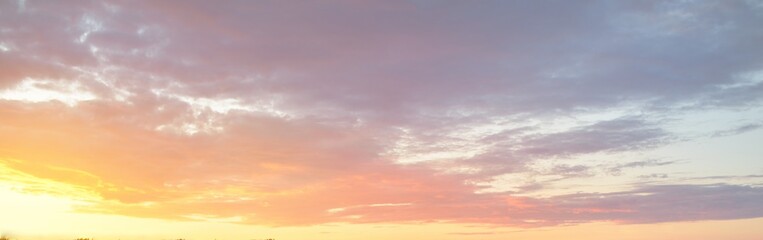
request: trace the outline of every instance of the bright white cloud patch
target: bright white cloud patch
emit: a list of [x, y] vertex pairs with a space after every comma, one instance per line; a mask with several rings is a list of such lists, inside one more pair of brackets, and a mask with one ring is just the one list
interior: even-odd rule
[[[176, 118], [172, 122], [159, 125], [155, 129], [161, 131], [168, 131], [185, 135], [193, 135], [199, 133], [220, 133], [226, 129], [221, 121], [225, 116], [234, 112], [250, 114], [260, 114], [280, 118], [287, 119], [291, 116], [285, 112], [275, 108], [273, 101], [264, 102], [246, 103], [236, 98], [215, 98], [197, 97], [169, 92], [165, 90], [156, 89], [151, 91], [156, 95], [179, 101], [189, 105], [190, 111], [189, 115]], [[160, 112], [165, 108], [159, 107]]]
[[6, 52], [11, 51], [11, 47], [7, 44], [3, 42], [0, 42], [0, 52]]
[[76, 105], [80, 102], [94, 100], [96, 96], [84, 89], [80, 83], [62, 80], [38, 79], [26, 78], [15, 86], [11, 88], [0, 91], [0, 99], [29, 102], [36, 102], [59, 101], [71, 107]]

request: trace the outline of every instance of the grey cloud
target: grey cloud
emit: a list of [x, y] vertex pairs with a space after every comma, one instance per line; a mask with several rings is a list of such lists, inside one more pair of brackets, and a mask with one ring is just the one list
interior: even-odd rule
[[729, 129], [720, 131], [718, 131], [712, 134], [713, 137], [722, 137], [736, 135], [756, 130], [762, 127], [763, 127], [763, 124], [759, 123], [750, 123], [746, 124]]
[[[547, 200], [561, 210], [561, 215], [572, 219], [558, 219], [562, 221], [596, 220], [605, 220], [626, 223], [648, 223], [676, 221], [715, 220], [763, 217], [763, 207], [759, 203], [763, 198], [763, 188], [754, 186], [726, 185], [720, 184], [718, 185], [679, 185], [645, 186], [630, 192], [603, 194], [580, 194], [557, 197]], [[599, 212], [595, 209], [607, 209]]]
[[610, 174], [618, 175], [622, 173], [624, 169], [633, 168], [654, 167], [674, 164], [678, 161], [665, 161], [661, 160], [651, 159], [652, 160], [647, 160], [631, 162], [626, 163], [616, 164], [613, 166], [606, 168], [606, 171]]
[[559, 133], [531, 136], [524, 139], [519, 143], [521, 147], [519, 151], [520, 153], [533, 156], [561, 156], [585, 153], [593, 153], [603, 151], [615, 151], [634, 150], [656, 146], [669, 140], [670, 134], [662, 129], [637, 118], [624, 118], [600, 122], [568, 131]]
[[[568, 158], [575, 155], [602, 152], [615, 152], [639, 150], [656, 147], [672, 142], [674, 136], [653, 123], [648, 122], [638, 117], [625, 117], [618, 119], [603, 121], [557, 133], [541, 134], [520, 134], [532, 128], [511, 129], [480, 139], [483, 143], [492, 145], [485, 152], [467, 159], [442, 161], [434, 163], [425, 163], [440, 168], [465, 167], [479, 170], [473, 173], [476, 178], [488, 178], [502, 174], [529, 170], [526, 165], [540, 159], [552, 157]], [[559, 165], [550, 170], [549, 174], [571, 177], [589, 176], [597, 172], [589, 169], [594, 166], [572, 165]], [[618, 173], [625, 168], [666, 165], [674, 163], [654, 160], [618, 164], [614, 166], [595, 166], [606, 168], [609, 173]]]
[[[90, 34], [88, 43], [103, 49], [110, 63], [182, 80], [189, 94], [209, 97], [222, 95], [253, 99], [274, 91], [285, 98], [285, 105], [315, 114], [328, 108], [339, 108], [338, 114], [359, 114], [363, 117], [406, 125], [410, 119], [421, 118], [420, 111], [461, 106], [485, 108], [497, 114], [544, 111], [551, 109], [570, 111], [580, 107], [612, 106], [625, 101], [656, 98], [671, 102], [681, 101], [704, 94], [707, 87], [731, 81], [730, 75], [759, 66], [761, 54], [751, 44], [762, 36], [753, 30], [761, 17], [741, 2], [712, 2], [689, 4], [674, 2], [636, 4], [601, 2], [582, 4], [541, 2], [530, 4], [500, 2], [411, 5], [405, 2], [375, 3], [370, 6], [333, 4], [328, 7], [315, 7], [308, 3], [300, 6], [276, 3], [245, 4], [236, 2], [222, 5], [200, 1], [187, 3], [180, 7], [165, 3], [139, 2], [129, 5], [114, 3], [120, 10], [114, 11], [95, 3], [65, 11], [54, 3], [29, 2], [27, 8], [37, 10], [22, 14], [24, 27], [47, 28], [36, 25], [62, 18], [66, 25], [77, 24], [83, 16], [92, 16], [103, 22], [104, 30]], [[115, 50], [144, 49], [150, 46], [136, 33], [146, 26], [156, 26], [169, 43], [154, 57], [108, 53], [109, 49]], [[71, 65], [91, 64], [79, 59], [91, 59], [87, 44], [56, 44], [46, 41], [29, 50], [51, 54], [71, 48], [75, 51], [57, 54]], [[81, 32], [51, 31], [48, 39], [74, 39]], [[696, 20], [672, 19], [664, 15], [679, 9]], [[649, 28], [653, 16], [664, 17], [663, 28]], [[244, 81], [253, 74], [266, 77], [256, 81]], [[637, 33], [620, 31], [624, 27], [633, 27], [642, 32]], [[704, 31], [709, 26], [716, 27], [717, 31]], [[16, 31], [8, 39], [21, 37]], [[52, 16], [42, 21], [41, 14]], [[632, 17], [621, 21], [619, 15]], [[656, 34], [670, 29], [670, 34]]]
[[[237, 98], [249, 103], [275, 98], [278, 107], [316, 117], [357, 118], [382, 127], [397, 126], [420, 127], [419, 122], [437, 123], [436, 117], [453, 108], [480, 109], [488, 116], [523, 114], [554, 114], [616, 106], [634, 101], [646, 101], [658, 106], [709, 98], [720, 102], [715, 86], [730, 83], [734, 74], [759, 68], [762, 55], [753, 44], [762, 37], [755, 24], [762, 17], [742, 2], [708, 2], [689, 4], [679, 2], [631, 3], [592, 2], [583, 4], [541, 2], [526, 4], [504, 2], [411, 4], [406, 1], [349, 5], [334, 3], [319, 8], [311, 4], [247, 3], [214, 4], [202, 1], [192, 2], [179, 6], [158, 2], [115, 3], [107, 4], [85, 2], [74, 8], [51, 2], [29, 2], [24, 13], [15, 11], [4, 14], [9, 32], [3, 33], [8, 41], [36, 43], [20, 46], [26, 54], [46, 54], [66, 65], [94, 67], [116, 66], [135, 73], [149, 73], [139, 77], [118, 76], [138, 82], [129, 90], [144, 98], [141, 86], [168, 88], [173, 84], [148, 79], [162, 79], [182, 83], [173, 89], [191, 96]], [[67, 26], [80, 24], [86, 16], [101, 22], [103, 29], [89, 34], [85, 45], [74, 42], [83, 30]], [[10, 76], [3, 82], [11, 82], [51, 63], [35, 60], [21, 73]], [[452, 120], [439, 123], [448, 126], [468, 124], [468, 120], [447, 116]], [[680, 10], [692, 19], [672, 19], [667, 13]], [[52, 29], [44, 34], [43, 39], [30, 35], [31, 29]], [[9, 53], [5, 62], [24, 62], [20, 55]], [[724, 96], [750, 97], [760, 95], [753, 91]], [[101, 49], [96, 57], [90, 52], [89, 45]], [[653, 17], [663, 20], [657, 28], [653, 27]], [[638, 31], [623, 31], [626, 26]], [[44, 39], [68, 39], [55, 42]], [[709, 26], [716, 30], [704, 31]]]
[[590, 166], [580, 165], [568, 165], [562, 164], [564, 165], [559, 165], [555, 166], [551, 169], [550, 174], [563, 176], [568, 177], [592, 176], [592, 173], [590, 172], [591, 168]]
[[669, 177], [669, 175], [668, 174], [660, 173], [654, 173], [656, 174], [640, 175], [639, 178], [644, 179], [665, 179]]

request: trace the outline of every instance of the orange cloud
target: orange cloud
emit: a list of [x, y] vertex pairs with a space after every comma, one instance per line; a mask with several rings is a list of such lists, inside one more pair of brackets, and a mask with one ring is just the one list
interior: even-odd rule
[[[282, 3], [242, 5], [192, 1], [181, 6], [167, 2], [103, 3], [34, 2], [22, 9], [3, 1], [0, 6], [0, 91], [0, 165], [14, 176], [2, 180], [17, 183], [27, 191], [69, 194], [91, 201], [77, 211], [171, 219], [208, 220], [282, 226], [346, 222], [459, 222], [531, 227], [601, 221], [630, 223], [761, 217], [763, 210], [759, 203], [763, 190], [757, 185], [711, 184], [634, 185], [607, 193], [581, 193], [542, 197], [525, 196], [553, 181], [596, 176], [597, 166], [614, 175], [628, 169], [662, 165], [635, 162], [606, 165], [557, 165], [546, 170], [529, 169], [542, 160], [572, 160], [579, 155], [639, 151], [665, 145], [677, 138], [660, 121], [673, 110], [654, 109], [653, 104], [675, 109], [704, 98], [708, 107], [759, 99], [757, 74], [738, 84], [728, 77], [757, 66], [760, 48], [656, 38], [665, 49], [635, 49], [641, 41], [603, 42], [599, 39], [641, 39], [609, 28], [603, 13], [589, 16], [590, 8], [573, 3], [561, 3], [558, 7], [487, 4], [452, 6], [383, 2], [369, 4], [335, 3], [324, 5]], [[551, 175], [547, 182], [529, 182], [511, 190], [485, 189], [503, 174]], [[717, 31], [755, 30], [760, 28], [747, 7], [729, 7], [739, 28]], [[757, 42], [754, 34], [728, 32], [729, 43]], [[580, 39], [591, 39], [604, 50], [579, 52]], [[624, 16], [641, 16], [642, 9], [620, 8]], [[634, 17], [632, 25], [648, 28], [643, 19]], [[717, 55], [742, 56], [729, 62]], [[693, 32], [692, 40], [711, 33]], [[694, 8], [696, 15], [716, 13]], [[665, 59], [675, 60], [676, 64], [659, 65]], [[611, 109], [635, 105], [635, 109]], [[723, 60], [709, 65], [707, 59]]]

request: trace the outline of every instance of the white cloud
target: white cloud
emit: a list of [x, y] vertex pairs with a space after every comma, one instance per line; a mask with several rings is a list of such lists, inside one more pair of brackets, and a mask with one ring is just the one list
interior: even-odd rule
[[94, 18], [94, 17], [86, 15], [81, 20], [79, 26], [83, 31], [83, 33], [79, 36], [78, 41], [78, 42], [82, 43], [86, 42], [88, 37], [91, 33], [96, 32], [103, 30], [103, 23]]
[[719, 87], [724, 90], [729, 89], [742, 88], [755, 86], [763, 83], [763, 69], [759, 69], [759, 70], [743, 72], [734, 76], [735, 81], [733, 83], [720, 85]]
[[79, 102], [86, 101], [95, 100], [96, 96], [92, 93], [83, 89], [80, 83], [62, 80], [40, 79], [36, 79], [27, 77], [13, 88], [0, 91], [0, 99], [29, 102], [36, 102], [59, 101], [71, 107], [76, 106]]

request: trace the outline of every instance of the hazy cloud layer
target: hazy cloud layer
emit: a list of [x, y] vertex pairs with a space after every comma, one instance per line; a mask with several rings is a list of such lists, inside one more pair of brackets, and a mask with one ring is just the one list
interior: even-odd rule
[[[757, 185], [636, 185], [614, 192], [535, 197], [521, 196], [522, 192], [477, 193], [498, 175], [530, 172], [529, 166], [548, 159], [563, 161], [586, 155], [631, 153], [663, 147], [684, 138], [667, 127], [673, 117], [693, 110], [754, 108], [760, 106], [763, 89], [762, 7], [753, 1], [572, 2], [568, 1], [508, 2], [373, 1], [365, 2], [260, 2], [164, 1], [108, 2], [0, 1], [0, 164], [18, 172], [71, 185], [101, 198], [78, 210], [172, 219], [228, 219], [251, 224], [295, 225], [348, 222], [447, 221], [528, 226], [540, 226], [600, 221], [634, 223], [763, 217], [763, 192]], [[576, 178], [618, 174], [629, 169], [669, 165], [674, 161], [633, 161], [612, 159], [610, 165], [557, 163], [547, 174]], [[760, 129], [759, 122], [709, 132], [713, 136], [730, 136]], [[58, 192], [28, 184], [28, 191]], [[532, 189], [544, 189], [542, 182]]]

